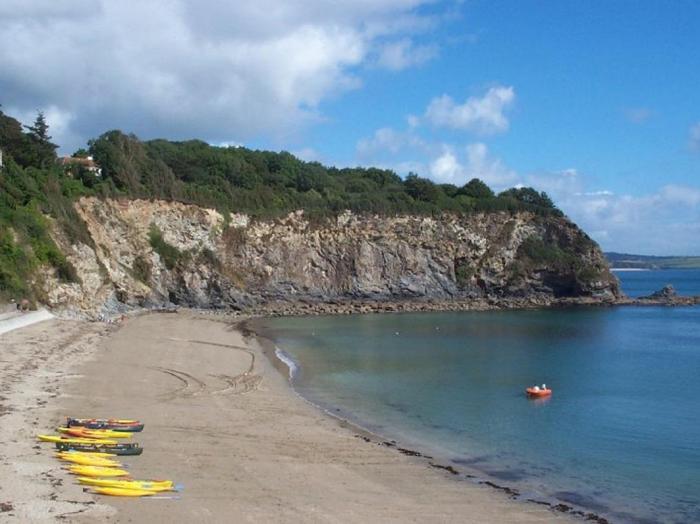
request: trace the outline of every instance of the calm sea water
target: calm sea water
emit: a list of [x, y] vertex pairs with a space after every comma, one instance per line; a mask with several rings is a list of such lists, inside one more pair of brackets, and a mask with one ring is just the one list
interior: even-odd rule
[[648, 295], [662, 288], [668, 284], [672, 284], [679, 294], [688, 295], [696, 295], [700, 294], [700, 270], [654, 270], [650, 271], [615, 271], [616, 276], [620, 279], [624, 290], [627, 295], [634, 297]]
[[[469, 312], [274, 319], [265, 322], [269, 335], [300, 367], [294, 378], [294, 387], [307, 398], [401, 444], [438, 455], [461, 469], [521, 490], [523, 497], [574, 503], [621, 522], [700, 522], [700, 308], [624, 307], [525, 312]], [[665, 284], [672, 272], [643, 272], [655, 282], [642, 284], [639, 273], [620, 273], [625, 290], [655, 290]], [[555, 390], [551, 400], [531, 401], [523, 396], [524, 386], [545, 382]], [[700, 273], [675, 275], [685, 282], [695, 282], [695, 290], [673, 283], [679, 289], [700, 294]]]

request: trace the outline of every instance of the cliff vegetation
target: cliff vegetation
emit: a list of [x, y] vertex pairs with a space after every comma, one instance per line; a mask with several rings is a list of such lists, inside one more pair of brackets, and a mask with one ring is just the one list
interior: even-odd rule
[[112, 301], [135, 304], [176, 302], [194, 305], [240, 307], [268, 300], [439, 298], [443, 299], [536, 294], [557, 297], [600, 293], [616, 296], [617, 288], [595, 243], [565, 218], [546, 195], [531, 188], [515, 188], [496, 194], [477, 178], [460, 187], [436, 183], [412, 173], [403, 179], [392, 171], [372, 168], [337, 168], [303, 161], [286, 152], [255, 151], [241, 147], [213, 147], [201, 141], [172, 142], [164, 140], [142, 141], [116, 130], [104, 133], [75, 155], [92, 155], [102, 171], [98, 174], [79, 164], [60, 167], [42, 114], [27, 128], [0, 110], [0, 142], [5, 166], [0, 169], [0, 298], [25, 296], [54, 305], [81, 303], [86, 311]]

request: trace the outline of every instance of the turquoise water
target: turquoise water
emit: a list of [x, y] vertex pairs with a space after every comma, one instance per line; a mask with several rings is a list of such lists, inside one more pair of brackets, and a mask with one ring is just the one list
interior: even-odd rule
[[[438, 313], [273, 319], [265, 322], [268, 333], [301, 366], [294, 379], [295, 388], [307, 398], [405, 446], [435, 454], [454, 463], [457, 468], [521, 490], [523, 497], [573, 503], [619, 522], [700, 522], [700, 308], [625, 307], [543, 311]], [[555, 390], [551, 400], [531, 401], [523, 396], [523, 387], [544, 381]]]

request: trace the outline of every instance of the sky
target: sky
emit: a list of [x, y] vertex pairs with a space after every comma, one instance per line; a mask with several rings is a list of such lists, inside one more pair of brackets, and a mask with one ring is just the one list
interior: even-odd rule
[[258, 0], [254, 1], [186, 0], [0, 0], [0, 101], [4, 111], [29, 124], [39, 110], [44, 111], [61, 153], [68, 154], [103, 132], [118, 128], [143, 138], [202, 139], [214, 144], [289, 151], [302, 158], [338, 166], [378, 166], [458, 185], [478, 176], [497, 191], [522, 184], [548, 193], [558, 206], [607, 250], [645, 254], [700, 255], [700, 2], [693, 0], [539, 0]]

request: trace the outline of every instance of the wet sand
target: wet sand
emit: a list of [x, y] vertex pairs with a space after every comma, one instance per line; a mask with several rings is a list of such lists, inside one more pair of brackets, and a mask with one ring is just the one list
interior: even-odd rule
[[[17, 522], [48, 521], [63, 513], [62, 522], [243, 522], [552, 522], [573, 520], [541, 506], [511, 500], [504, 492], [456, 479], [447, 471], [430, 467], [424, 459], [408, 456], [366, 438], [295, 396], [286, 379], [263, 354], [256, 340], [247, 337], [220, 318], [182, 312], [175, 314], [149, 314], [127, 320], [119, 329], [75, 322], [50, 321], [2, 336], [0, 344], [0, 361], [10, 352], [23, 353], [39, 335], [47, 347], [24, 359], [37, 365], [34, 390], [21, 397], [11, 392], [8, 402], [15, 410], [0, 418], [5, 440], [10, 434], [17, 445], [4, 448], [0, 473], [0, 502], [9, 501], [14, 507], [0, 516]], [[136, 438], [146, 449], [141, 457], [119, 457], [135, 478], [171, 478], [185, 487], [175, 498], [143, 499], [106, 498], [84, 493], [60, 467], [46, 443], [39, 450], [31, 439], [33, 432], [46, 431], [66, 416], [110, 416], [141, 419], [147, 426]], [[62, 375], [50, 376], [55, 351], [54, 332], [73, 329], [72, 357], [64, 357]], [[8, 370], [0, 368], [4, 382]]]

